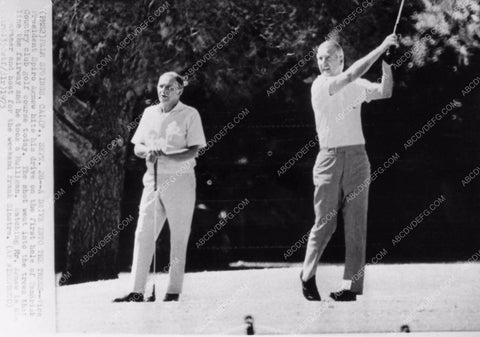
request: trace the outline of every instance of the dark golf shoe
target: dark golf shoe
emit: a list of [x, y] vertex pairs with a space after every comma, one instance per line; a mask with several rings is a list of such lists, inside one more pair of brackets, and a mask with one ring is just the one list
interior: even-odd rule
[[357, 294], [354, 292], [350, 290], [340, 290], [342, 291], [334, 292], [330, 293], [330, 296], [333, 300], [341, 302], [356, 301]]
[[305, 298], [310, 301], [321, 301], [321, 298], [316, 285], [316, 281], [315, 276], [314, 276], [307, 281], [302, 281], [302, 276], [303, 272], [301, 272], [300, 277], [302, 284], [302, 291]]
[[178, 301], [179, 299], [179, 294], [174, 294], [166, 293], [164, 298], [163, 301], [163, 302]]
[[139, 293], [132, 292], [127, 295], [126, 296], [114, 299], [113, 302], [117, 302], [115, 303], [122, 302], [142, 302], [144, 301], [143, 294]]

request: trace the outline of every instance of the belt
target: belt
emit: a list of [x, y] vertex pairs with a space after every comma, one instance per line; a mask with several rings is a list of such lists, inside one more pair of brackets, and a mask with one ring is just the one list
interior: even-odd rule
[[334, 153], [341, 152], [345, 152], [362, 150], [365, 151], [365, 145], [363, 144], [356, 144], [358, 145], [354, 145], [335, 147], [320, 147], [320, 150]]

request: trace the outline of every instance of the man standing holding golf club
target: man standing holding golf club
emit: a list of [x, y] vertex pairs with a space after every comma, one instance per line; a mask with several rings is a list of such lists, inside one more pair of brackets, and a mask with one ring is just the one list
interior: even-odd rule
[[311, 87], [312, 101], [320, 147], [313, 171], [313, 176], [315, 188], [314, 197], [315, 223], [310, 232], [301, 277], [303, 294], [307, 300], [320, 301], [315, 278], [318, 262], [336, 227], [338, 209], [342, 209], [344, 224], [346, 250], [343, 283], [340, 291], [331, 293], [330, 297], [336, 301], [355, 301], [357, 295], [363, 294], [363, 284], [366, 244], [368, 192], [368, 186], [358, 195], [353, 195], [355, 188], [365, 183], [370, 176], [370, 165], [365, 148], [365, 143], [361, 123], [361, 103], [388, 98], [392, 96], [393, 82], [391, 67], [383, 60], [382, 65], [382, 83], [373, 83], [361, 78], [371, 67], [390, 47], [398, 45], [396, 34], [392, 34], [386, 37], [382, 44], [344, 71], [344, 56], [342, 47], [335, 41], [326, 41], [319, 46], [317, 53], [317, 60], [321, 75], [316, 78]]
[[[187, 248], [194, 208], [196, 183], [194, 169], [198, 150], [206, 145], [201, 119], [197, 110], [179, 101], [185, 85], [183, 78], [175, 72], [167, 72], [160, 76], [157, 88], [160, 104], [146, 108], [132, 141], [135, 145], [134, 152], [138, 157], [146, 159], [147, 170], [143, 178], [144, 188], [139, 208], [139, 217], [135, 234], [134, 250], [131, 277], [131, 291], [127, 296], [113, 300], [117, 302], [142, 302], [146, 284], [148, 271], [155, 251], [155, 243], [167, 218], [169, 222], [171, 245], [169, 279], [166, 294], [163, 301], [177, 301], [182, 290]], [[155, 301], [155, 289], [148, 301]]]

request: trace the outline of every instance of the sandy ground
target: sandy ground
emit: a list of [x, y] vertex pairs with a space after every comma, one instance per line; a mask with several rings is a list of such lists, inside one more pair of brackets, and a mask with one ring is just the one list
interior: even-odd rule
[[[130, 303], [112, 303], [111, 299], [128, 293], [128, 274], [121, 274], [118, 280], [94, 282], [57, 288], [58, 332], [138, 333], [161, 334], [245, 334], [244, 316], [248, 314], [253, 315], [256, 334], [287, 334], [357, 332], [399, 332], [402, 324], [408, 323], [412, 331], [438, 331], [455, 330], [480, 331], [480, 286], [478, 280], [480, 273], [480, 264], [425, 264], [369, 265], [366, 269], [366, 282], [365, 293], [357, 302], [337, 303], [328, 298], [329, 292], [338, 289], [344, 268], [339, 265], [320, 265], [317, 274], [317, 282], [323, 302], [308, 302], [302, 297], [299, 277], [300, 265], [293, 265], [289, 268], [279, 268], [191, 273], [186, 274], [184, 289], [180, 302]], [[156, 274], [157, 297], [162, 298], [166, 285], [166, 274]], [[151, 290], [150, 284], [147, 289], [148, 296]]]

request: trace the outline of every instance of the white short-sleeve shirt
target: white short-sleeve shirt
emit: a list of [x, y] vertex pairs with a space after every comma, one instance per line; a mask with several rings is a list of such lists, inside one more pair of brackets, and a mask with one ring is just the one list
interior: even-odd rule
[[[133, 144], [143, 144], [150, 148], [155, 145], [161, 147], [163, 151], [167, 153], [174, 152], [193, 146], [206, 147], [206, 142], [199, 112], [194, 108], [184, 104], [179, 101], [175, 107], [167, 113], [162, 112], [160, 104], [146, 108], [143, 114], [138, 127], [131, 141]], [[180, 171], [183, 173], [193, 172], [196, 162], [194, 158], [183, 162], [176, 161], [166, 156], [161, 156], [157, 162], [157, 173], [176, 173]], [[147, 162], [147, 172], [153, 173], [153, 164]]]
[[365, 143], [361, 122], [361, 103], [371, 101], [370, 94], [373, 90], [374, 83], [364, 79], [358, 79], [349, 84], [333, 95], [329, 95], [329, 87], [330, 81], [334, 78], [321, 75], [314, 80], [311, 90], [312, 105], [314, 112], [317, 132], [319, 139], [320, 147], [336, 147], [363, 144]]

